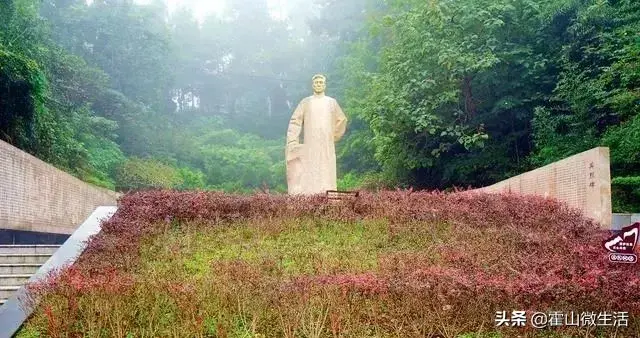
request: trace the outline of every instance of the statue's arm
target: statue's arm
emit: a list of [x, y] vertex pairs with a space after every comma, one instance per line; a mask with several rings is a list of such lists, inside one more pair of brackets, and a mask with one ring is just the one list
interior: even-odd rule
[[294, 111], [290, 120], [287, 132], [286, 143], [286, 161], [288, 162], [298, 157], [299, 155], [299, 140], [304, 118], [304, 110], [305, 100], [302, 100], [298, 105]]
[[302, 129], [304, 113], [304, 106], [305, 100], [302, 100], [298, 105], [293, 113], [289, 123], [287, 134], [287, 146], [291, 145], [295, 145], [299, 144], [299, 137]]
[[347, 121], [348, 121], [345, 115], [337, 101], [334, 101], [334, 116], [335, 120], [334, 133], [334, 143], [340, 140], [344, 134], [346, 130]]

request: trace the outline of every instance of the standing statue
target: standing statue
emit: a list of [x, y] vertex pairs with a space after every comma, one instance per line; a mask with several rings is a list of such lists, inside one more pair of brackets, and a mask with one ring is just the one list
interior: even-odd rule
[[[292, 116], [288, 127], [286, 148], [287, 182], [289, 194], [313, 194], [324, 193], [328, 190], [336, 190], [337, 184], [335, 143], [345, 134], [347, 119], [337, 101], [333, 98], [325, 96], [326, 78], [322, 75], [314, 75], [312, 81], [314, 95], [305, 98], [299, 103]], [[303, 134], [303, 143], [299, 143], [301, 130]]]

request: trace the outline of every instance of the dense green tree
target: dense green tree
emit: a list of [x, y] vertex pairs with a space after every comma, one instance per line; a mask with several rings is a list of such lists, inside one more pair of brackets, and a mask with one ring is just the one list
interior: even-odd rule
[[46, 80], [42, 68], [33, 57], [34, 52], [38, 45], [38, 21], [32, 5], [27, 1], [8, 0], [0, 3], [0, 139], [34, 153], [39, 146], [36, 131], [38, 120], [45, 118], [47, 113], [43, 108], [47, 87]]
[[0, 96], [0, 131], [3, 139], [81, 178], [108, 187], [112, 186], [107, 162], [99, 161], [91, 156], [109, 148], [118, 155], [118, 148], [113, 142], [113, 136], [102, 132], [103, 126], [113, 126], [109, 120], [96, 120], [92, 112], [86, 108], [88, 98], [96, 93], [105, 77], [99, 70], [88, 67], [81, 58], [68, 54], [49, 39], [48, 26], [38, 16], [38, 2], [23, 0], [4, 3], [1, 20], [4, 26], [0, 38], [0, 76], [3, 92]]
[[634, 141], [639, 134], [640, 32], [640, 4], [631, 0], [423, 0], [287, 1], [288, 17], [275, 16], [267, 1], [227, 0], [225, 12], [200, 21], [185, 7], [169, 13], [164, 0], [154, 0], [144, 6], [131, 0], [87, 1], [81, 0], [6, 0], [0, 4], [0, 138], [26, 150], [87, 181], [114, 189], [136, 189], [154, 187], [182, 189], [215, 189], [244, 192], [266, 189], [285, 192], [284, 136], [294, 105], [310, 93], [310, 77], [317, 72], [328, 74], [328, 94], [338, 99], [350, 120], [347, 135], [338, 145], [340, 188], [349, 189], [397, 185], [444, 189], [454, 186], [483, 186], [602, 144], [611, 148], [615, 210], [631, 211], [640, 209], [640, 150]]
[[[486, 185], [601, 144], [612, 144], [613, 174], [633, 171], [637, 164], [618, 165], [617, 154], [632, 125], [624, 122], [637, 114], [637, 40], [638, 5], [632, 1], [548, 1], [542, 0], [490, 1], [476, 0], [425, 2], [399, 0], [389, 2], [383, 13], [368, 23], [368, 34], [360, 39], [342, 59], [347, 70], [346, 98], [357, 117], [366, 120], [373, 135], [360, 140], [361, 148], [372, 147], [385, 176], [397, 184], [431, 188], [446, 188], [455, 185]], [[373, 50], [381, 51], [377, 57], [366, 53]]]
[[640, 39], [637, 34], [640, 28], [640, 4], [635, 1], [615, 1], [574, 2], [568, 11], [572, 16], [573, 20], [563, 33], [565, 37], [558, 62], [560, 71], [550, 103], [539, 109], [533, 120], [535, 128], [533, 134], [536, 144], [536, 149], [532, 156], [533, 163], [540, 165], [601, 145], [610, 147], [614, 194], [614, 209], [621, 211], [640, 210], [640, 161], [636, 144], [640, 103]]
[[376, 26], [382, 47], [381, 58], [377, 73], [371, 75], [365, 84], [368, 95], [362, 102], [361, 115], [368, 121], [375, 136], [376, 157], [388, 175], [406, 183], [431, 188], [441, 188], [453, 185], [486, 184], [523, 169], [530, 148], [527, 131], [534, 104], [543, 99], [550, 86], [543, 73], [547, 68], [542, 44], [544, 33], [536, 36], [542, 21], [541, 11], [535, 1], [491, 1], [470, 0], [464, 1], [416, 2], [398, 0]]
[[315, 0], [320, 9], [308, 22], [310, 30], [308, 49], [318, 56], [312, 60], [312, 66], [328, 75], [328, 92], [340, 102], [349, 120], [347, 133], [337, 146], [339, 169], [339, 175], [346, 175], [345, 184], [352, 176], [355, 181], [361, 181], [355, 176], [379, 170], [379, 164], [374, 158], [375, 150], [370, 126], [363, 118], [362, 109], [368, 94], [368, 84], [371, 79], [371, 74], [376, 71], [379, 61], [378, 55], [380, 47], [368, 24], [375, 23], [374, 19], [385, 13], [386, 7], [383, 1], [371, 0], [361, 0], [345, 2], [326, 0]]

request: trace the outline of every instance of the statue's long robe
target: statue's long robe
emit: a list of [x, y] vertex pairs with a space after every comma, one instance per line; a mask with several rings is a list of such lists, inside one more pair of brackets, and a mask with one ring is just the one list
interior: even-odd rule
[[[347, 119], [341, 108], [335, 99], [324, 95], [313, 95], [302, 100], [294, 111], [290, 121], [287, 133], [286, 159], [287, 163], [287, 181], [289, 194], [311, 194], [324, 193], [328, 190], [336, 190], [337, 182], [335, 144], [344, 134], [346, 129]], [[301, 130], [303, 134], [303, 144], [299, 143]]]

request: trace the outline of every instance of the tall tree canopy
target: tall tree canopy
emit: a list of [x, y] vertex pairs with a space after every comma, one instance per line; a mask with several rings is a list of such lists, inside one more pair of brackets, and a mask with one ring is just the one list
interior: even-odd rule
[[638, 211], [640, 204], [640, 148], [634, 140], [640, 132], [640, 59], [640, 3], [630, 0], [437, 0], [282, 1], [277, 9], [271, 1], [225, 0], [224, 11], [203, 16], [186, 6], [170, 8], [164, 0], [140, 2], [130, 0], [88, 1], [80, 0], [7, 0], [0, 3], [0, 138], [15, 145], [87, 181], [118, 190], [160, 187], [182, 189], [218, 189], [230, 191], [284, 191], [284, 136], [294, 104], [310, 93], [310, 77], [320, 72], [328, 74], [328, 93], [340, 101], [350, 121], [346, 137], [338, 144], [340, 187], [345, 188], [388, 186], [445, 189], [457, 186], [483, 186], [599, 145], [611, 147], [615, 211]]

